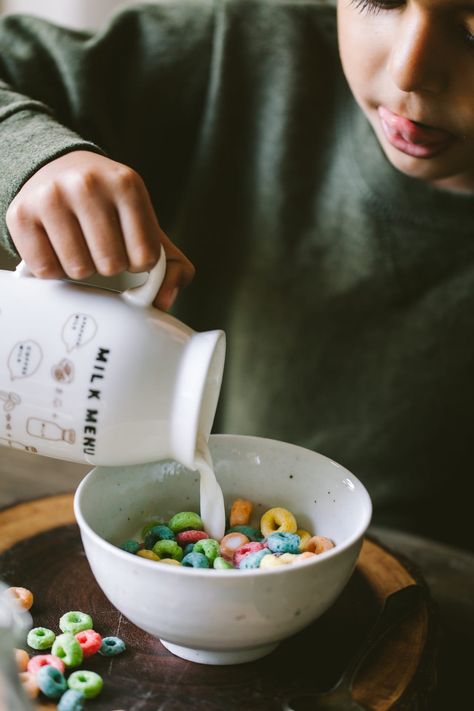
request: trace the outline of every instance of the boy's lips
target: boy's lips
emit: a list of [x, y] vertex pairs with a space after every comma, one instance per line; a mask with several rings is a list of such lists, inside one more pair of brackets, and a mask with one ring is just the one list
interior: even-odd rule
[[384, 133], [390, 144], [402, 152], [411, 156], [421, 158], [430, 158], [444, 150], [455, 140], [452, 134], [444, 130], [430, 127], [406, 118], [392, 112], [383, 106], [378, 106], [378, 113]]

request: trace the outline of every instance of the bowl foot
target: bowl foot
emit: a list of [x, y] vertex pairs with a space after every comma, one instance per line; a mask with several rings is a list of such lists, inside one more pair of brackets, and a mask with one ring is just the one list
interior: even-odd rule
[[186, 660], [201, 664], [218, 665], [228, 665], [239, 664], [253, 661], [269, 654], [278, 646], [278, 642], [244, 649], [232, 650], [204, 650], [191, 648], [174, 644], [161, 639], [160, 640], [164, 647], [173, 654]]

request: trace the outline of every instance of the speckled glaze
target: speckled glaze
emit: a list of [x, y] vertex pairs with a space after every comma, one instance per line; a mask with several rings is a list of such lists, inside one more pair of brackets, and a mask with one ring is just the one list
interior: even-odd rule
[[191, 661], [213, 664], [232, 664], [251, 661], [271, 652], [280, 641], [302, 629], [322, 614], [336, 599], [352, 573], [372, 511], [369, 495], [359, 480], [346, 469], [322, 455], [287, 443], [261, 438], [233, 435], [212, 435], [209, 442], [218, 481], [223, 488], [227, 510], [236, 497], [246, 497], [255, 503], [255, 523], [268, 508], [282, 506], [293, 512], [300, 527], [335, 540], [336, 548], [299, 564], [264, 570], [207, 570], [164, 565], [124, 552], [114, 545], [136, 534], [146, 521], [159, 514], [166, 518], [181, 510], [199, 510], [199, 475], [170, 460], [131, 467], [96, 468], [87, 475], [75, 494], [75, 511], [87, 557], [98, 583], [113, 605], [137, 626], [158, 637], [171, 652]]

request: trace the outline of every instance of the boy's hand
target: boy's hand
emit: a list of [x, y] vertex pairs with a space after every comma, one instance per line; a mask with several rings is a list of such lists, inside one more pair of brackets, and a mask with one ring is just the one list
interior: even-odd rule
[[187, 285], [194, 277], [194, 267], [184, 255], [170, 240], [160, 227], [147, 190], [140, 176], [131, 168], [89, 151], [74, 151], [52, 161], [37, 171], [23, 186], [11, 203], [6, 214], [7, 227], [18, 252], [36, 277], [83, 279], [97, 272], [107, 277], [124, 271], [137, 272], [149, 271], [157, 262], [162, 244], [167, 256], [167, 269], [164, 281], [154, 303], [157, 307], [167, 310], [171, 306], [179, 289]]

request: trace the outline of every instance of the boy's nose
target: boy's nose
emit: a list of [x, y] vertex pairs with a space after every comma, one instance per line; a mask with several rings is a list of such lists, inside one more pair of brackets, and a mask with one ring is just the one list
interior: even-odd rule
[[389, 57], [388, 69], [394, 82], [399, 89], [405, 92], [421, 92], [440, 93], [446, 89], [448, 82], [447, 68], [448, 64], [442, 45], [442, 33], [438, 31], [434, 20], [428, 16], [424, 16], [417, 10], [410, 11], [408, 7], [400, 20]]

